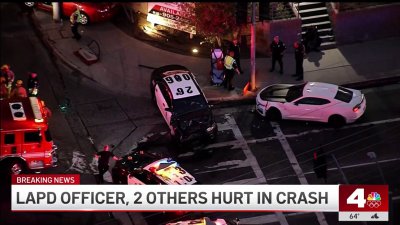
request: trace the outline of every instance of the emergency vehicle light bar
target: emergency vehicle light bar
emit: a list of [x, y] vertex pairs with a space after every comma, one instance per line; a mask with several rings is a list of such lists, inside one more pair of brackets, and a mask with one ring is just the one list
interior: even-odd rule
[[38, 99], [35, 97], [29, 97], [29, 98], [33, 112], [35, 120], [35, 122], [40, 123], [38, 122], [43, 122], [43, 118], [39, 105]]
[[9, 103], [11, 112], [13, 119], [13, 120], [18, 121], [22, 121], [26, 120], [26, 118], [22, 103], [23, 102], [15, 102], [13, 103]]

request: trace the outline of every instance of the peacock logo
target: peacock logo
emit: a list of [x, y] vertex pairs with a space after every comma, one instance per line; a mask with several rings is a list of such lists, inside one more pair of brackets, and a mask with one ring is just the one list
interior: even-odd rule
[[371, 208], [377, 208], [381, 206], [381, 197], [379, 193], [377, 192], [370, 192], [372, 193], [368, 194], [367, 201], [367, 205]]

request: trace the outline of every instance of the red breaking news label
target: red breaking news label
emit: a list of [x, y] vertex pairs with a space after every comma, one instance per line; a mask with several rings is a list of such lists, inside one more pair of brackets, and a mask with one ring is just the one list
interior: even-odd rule
[[80, 175], [78, 174], [29, 174], [24, 174], [22, 175], [13, 175], [12, 178], [12, 184], [15, 185], [42, 185], [46, 184], [57, 185], [75, 185], [80, 184]]
[[339, 185], [339, 212], [359, 212], [364, 211], [377, 212], [381, 212], [388, 211], [388, 201], [389, 203], [388, 194], [388, 185]]

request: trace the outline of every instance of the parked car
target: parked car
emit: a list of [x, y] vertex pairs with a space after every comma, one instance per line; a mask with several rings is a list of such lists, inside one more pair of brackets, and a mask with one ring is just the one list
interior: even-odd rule
[[[60, 5], [62, 16], [69, 17], [72, 13], [76, 11], [78, 5], [81, 10], [81, 24], [85, 25], [91, 23], [108, 21], [117, 13], [119, 9], [118, 4], [114, 2], [106, 3], [84, 2], [61, 2]], [[25, 2], [25, 5], [29, 7], [36, 7], [41, 10], [51, 12], [53, 11], [53, 7], [51, 2]]]
[[257, 94], [256, 103], [256, 110], [260, 115], [269, 117], [271, 119], [276, 120], [283, 119], [300, 120], [315, 121], [329, 123], [336, 127], [342, 126], [347, 123], [353, 123], [364, 114], [366, 107], [366, 100], [364, 95], [361, 91], [332, 84], [317, 82], [307, 82], [302, 84], [276, 84], [265, 87]]
[[170, 129], [171, 135], [180, 143], [190, 143], [192, 144], [201, 140], [214, 140], [217, 134], [218, 128], [213, 116], [212, 111], [205, 96], [197, 82], [194, 75], [186, 67], [179, 65], [168, 65], [155, 69], [151, 75], [151, 83], [150, 88], [153, 100], [159, 109], [166, 122]]
[[180, 166], [179, 163], [169, 158], [164, 158], [156, 154], [151, 153], [139, 150], [128, 155], [117, 161], [116, 165], [112, 168], [112, 175], [113, 183], [118, 184], [132, 184], [136, 185], [153, 184], [182, 185], [190, 185], [198, 183], [194, 177]]

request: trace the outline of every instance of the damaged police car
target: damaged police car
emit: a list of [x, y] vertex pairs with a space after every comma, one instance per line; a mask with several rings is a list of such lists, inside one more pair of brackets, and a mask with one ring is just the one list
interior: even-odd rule
[[192, 73], [186, 67], [179, 65], [167, 65], [154, 70], [151, 76], [151, 83], [150, 88], [153, 101], [158, 107], [163, 117], [170, 129], [171, 136], [181, 144], [186, 143], [202, 142], [204, 140], [215, 140], [218, 129], [213, 117], [212, 111], [205, 96]]
[[114, 184], [132, 184], [136, 185], [155, 184], [178, 185], [186, 185], [199, 184], [190, 173], [185, 170], [175, 161], [169, 158], [164, 158], [158, 155], [140, 150], [141, 151], [136, 151], [120, 159], [112, 169], [112, 178]]

